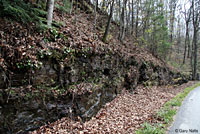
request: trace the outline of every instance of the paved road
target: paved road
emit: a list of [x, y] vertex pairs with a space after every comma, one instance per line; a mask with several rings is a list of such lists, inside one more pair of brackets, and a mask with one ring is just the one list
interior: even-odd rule
[[169, 131], [169, 134], [200, 134], [200, 87], [198, 87], [192, 91], [185, 99], [176, 116], [175, 121]]

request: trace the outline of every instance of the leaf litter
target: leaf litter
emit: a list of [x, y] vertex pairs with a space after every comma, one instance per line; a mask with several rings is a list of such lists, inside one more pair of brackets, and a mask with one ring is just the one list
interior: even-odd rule
[[118, 94], [116, 98], [112, 101], [108, 103], [102, 108], [100, 110], [94, 117], [88, 121], [84, 122], [78, 117], [76, 121], [69, 118], [71, 117], [65, 117], [57, 121], [43, 126], [39, 129], [31, 133], [34, 134], [56, 134], [54, 133], [63, 134], [134, 134], [136, 130], [142, 127], [141, 125], [145, 122], [160, 122], [160, 118], [155, 118], [155, 113], [168, 101], [184, 90], [187, 87], [196, 83], [190, 81], [190, 82], [183, 84], [179, 86], [159, 86], [145, 87], [140, 85], [135, 89], [133, 93], [131, 93], [127, 90], [123, 89], [121, 94]]

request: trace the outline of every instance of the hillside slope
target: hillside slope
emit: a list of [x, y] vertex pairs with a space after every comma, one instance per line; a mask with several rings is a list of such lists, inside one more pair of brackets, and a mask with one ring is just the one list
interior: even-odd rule
[[[3, 19], [0, 20], [2, 22], [0, 26], [1, 44], [1, 60], [0, 64], [2, 69], [0, 69], [6, 73], [3, 75], [12, 75], [10, 76], [6, 76], [8, 82], [13, 82], [9, 78], [11, 79], [13, 73], [23, 71], [28, 71], [31, 69], [35, 69], [40, 68], [41, 64], [41, 60], [47, 58], [55, 60], [57, 62], [65, 62], [67, 59], [67, 55], [73, 51], [77, 53], [103, 54], [108, 53], [116, 54], [122, 58], [125, 62], [129, 59], [136, 60], [136, 62], [140, 64], [145, 63], [153, 64], [153, 66], [158, 66], [169, 71], [173, 71], [165, 62], [155, 57], [147, 51], [141, 48], [137, 44], [137, 42], [130, 38], [127, 38], [122, 44], [117, 38], [117, 30], [118, 28], [114, 23], [111, 27], [111, 32], [110, 37], [107, 44], [103, 43], [101, 39], [105, 27], [106, 17], [101, 15], [98, 16], [98, 21], [97, 30], [93, 30], [93, 23], [94, 19], [92, 14], [81, 13], [73, 15], [61, 14], [61, 12], [57, 11], [54, 16], [54, 19], [58, 22], [60, 22], [64, 25], [57, 28], [58, 29], [53, 29], [46, 32], [38, 32], [35, 27], [34, 23], [27, 26], [21, 24], [17, 22], [11, 22], [7, 20]], [[0, 85], [5, 87], [7, 85]]]
[[[124, 88], [128, 90], [133, 91], [140, 83], [146, 86], [176, 84], [181, 84], [187, 81], [187, 78], [179, 72], [177, 72], [164, 63], [165, 62], [155, 57], [147, 51], [139, 47], [136, 40], [128, 38], [122, 43], [117, 39], [117, 35], [118, 26], [113, 22], [111, 28], [109, 38], [107, 43], [102, 43], [101, 38], [105, 28], [106, 15], [98, 15], [97, 26], [96, 30], [93, 29], [94, 18], [92, 14], [87, 14], [82, 10], [78, 13], [70, 15], [64, 14], [56, 8], [54, 15], [54, 20], [60, 23], [55, 28], [38, 32], [34, 23], [26, 25], [0, 17], [0, 42], [1, 46], [0, 61], [1, 70], [0, 75], [0, 86], [1, 90], [0, 103], [3, 107], [5, 104], [15, 106], [14, 109], [19, 109], [14, 103], [31, 101], [31, 103], [42, 102], [40, 104], [49, 115], [57, 113], [56, 119], [67, 116], [73, 116], [74, 119], [79, 116], [85, 121], [90, 119], [108, 102], [112, 101]], [[15, 133], [25, 129], [30, 131], [43, 124], [39, 121], [34, 123], [35, 127], [24, 126], [32, 123], [32, 118], [25, 124], [19, 125], [23, 128], [17, 128], [16, 124], [19, 124], [23, 111], [20, 111], [16, 117], [21, 117], [11, 124], [7, 120], [15, 118], [14, 116], [6, 118], [0, 117], [8, 123], [1, 126], [7, 130]], [[57, 106], [59, 104], [64, 105], [64, 109]], [[54, 104], [48, 104], [53, 101]], [[25, 116], [30, 117], [30, 115], [23, 115]], [[9, 129], [11, 125], [13, 128]], [[55, 121], [55, 118], [51, 120]]]

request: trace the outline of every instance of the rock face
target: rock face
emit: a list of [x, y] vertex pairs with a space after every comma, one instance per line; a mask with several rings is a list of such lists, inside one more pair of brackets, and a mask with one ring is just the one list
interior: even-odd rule
[[[132, 91], [138, 85], [136, 84], [153, 85], [174, 84], [186, 82], [186, 78], [179, 73], [175, 73], [164, 67], [143, 61], [138, 61], [133, 57], [124, 58], [119, 55], [120, 54], [106, 53], [97, 54], [93, 53], [89, 54], [83, 53], [77, 53], [72, 57], [68, 57], [61, 61], [57, 61], [51, 58], [46, 59], [41, 59], [42, 65], [39, 69], [32, 70], [27, 73], [21, 73], [12, 75], [11, 86], [20, 86], [24, 84], [31, 84], [35, 87], [40, 86], [50, 87], [59, 85], [67, 91], [68, 91], [68, 94], [64, 100], [68, 101], [63, 103], [69, 104], [73, 103], [72, 112], [80, 116], [84, 119], [88, 119], [95, 115], [100, 108], [106, 103], [110, 101], [115, 98], [118, 93], [120, 93], [121, 89], [125, 88]], [[5, 77], [1, 71], [0, 76], [1, 89], [4, 85], [4, 77]]]

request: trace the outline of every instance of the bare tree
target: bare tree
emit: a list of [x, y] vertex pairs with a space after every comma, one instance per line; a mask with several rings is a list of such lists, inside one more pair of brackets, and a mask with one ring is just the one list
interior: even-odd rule
[[173, 41], [173, 37], [174, 27], [175, 13], [177, 4], [177, 0], [170, 0], [169, 6], [170, 10], [170, 40], [171, 44]]
[[187, 10], [185, 6], [187, 5], [184, 5], [184, 12], [182, 12], [184, 16], [186, 30], [185, 28], [186, 32], [185, 30], [185, 46], [184, 51], [183, 64], [185, 64], [186, 55], [187, 49], [187, 45], [188, 47], [188, 57], [189, 59], [190, 52], [190, 48], [189, 33], [189, 24], [191, 20], [191, 12], [192, 6], [188, 9]]
[[47, 22], [48, 28], [51, 28], [51, 26], [53, 18], [54, 2], [54, 0], [48, 0], [47, 3], [48, 8], [47, 11], [48, 12], [47, 17]]
[[140, 4], [141, 0], [137, 0], [137, 4], [136, 2], [137, 7], [135, 8], [137, 8], [136, 12], [136, 16], [135, 29], [135, 35], [137, 39], [138, 35], [138, 30], [139, 18]]
[[105, 42], [106, 41], [109, 30], [112, 17], [113, 13], [114, 1], [115, 0], [112, 0], [112, 3], [110, 9], [110, 13], [107, 24], [105, 32], [103, 38], [103, 42]]
[[128, 10], [126, 12], [126, 30], [128, 35], [130, 33], [129, 26], [131, 22], [130, 23], [131, 17], [131, 4], [129, 0], [128, 3]]
[[73, 0], [71, 2], [70, 15], [72, 13], [73, 7]]
[[134, 1], [132, 0], [131, 6], [132, 4], [131, 9], [132, 7], [132, 20], [131, 18], [132, 22], [131, 23], [132, 33], [133, 35], [134, 27], [135, 14], [134, 5]]
[[96, 26], [97, 14], [98, 4], [98, 0], [93, 0], [95, 1], [94, 6], [95, 4], [94, 9], [94, 13], [95, 17], [94, 22], [94, 30], [96, 30]]
[[197, 61], [198, 57], [197, 59], [198, 48], [197, 41], [199, 29], [200, 19], [200, 1], [198, 0], [192, 0], [192, 14], [193, 30], [193, 43], [194, 51], [193, 56], [192, 75], [192, 79], [195, 80], [197, 79]]
[[124, 0], [123, 2], [122, 13], [121, 11], [120, 25], [119, 38], [120, 42], [121, 41], [124, 39], [125, 33], [125, 14], [126, 10], [127, 0]]

